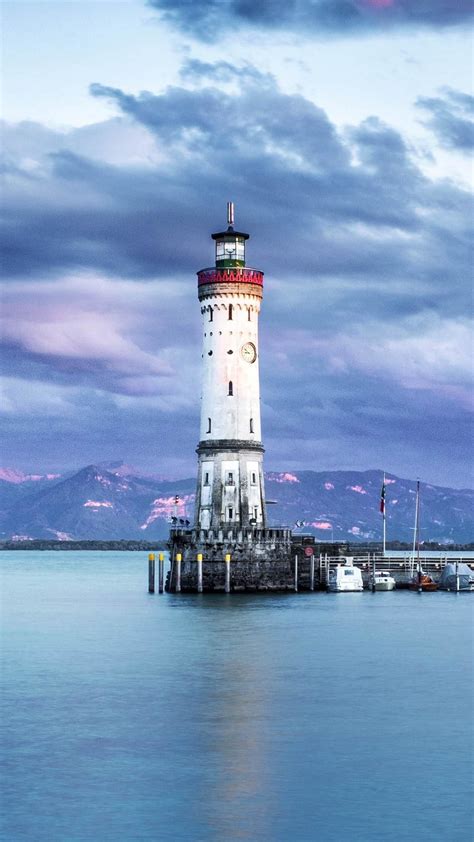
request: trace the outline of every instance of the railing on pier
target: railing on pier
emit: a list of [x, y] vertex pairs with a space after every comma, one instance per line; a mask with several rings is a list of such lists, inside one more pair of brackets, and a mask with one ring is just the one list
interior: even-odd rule
[[[385, 570], [393, 574], [399, 574], [408, 581], [417, 570], [418, 558], [412, 554], [407, 554], [403, 557], [397, 557], [383, 556], [381, 553], [369, 553], [362, 555], [347, 556], [352, 559], [353, 565], [361, 570], [363, 575], [370, 576], [374, 570], [378, 572]], [[327, 585], [329, 571], [344, 563], [345, 556], [330, 556], [326, 555], [316, 556], [319, 570], [319, 584]], [[438, 578], [446, 564], [453, 561], [448, 557], [420, 557], [420, 564], [423, 572]], [[474, 570], [474, 559], [470, 558], [465, 559], [461, 558], [456, 559], [461, 563], [466, 563]]]

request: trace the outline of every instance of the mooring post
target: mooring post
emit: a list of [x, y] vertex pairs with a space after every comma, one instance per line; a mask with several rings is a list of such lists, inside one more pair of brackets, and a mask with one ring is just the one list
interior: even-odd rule
[[314, 554], [312, 553], [310, 557], [310, 591], [314, 591], [314, 583], [315, 565]]
[[159, 593], [162, 594], [164, 590], [164, 554], [159, 552], [159, 571], [158, 580], [159, 578], [158, 587]]
[[[375, 585], [375, 581], [376, 565], [375, 552], [373, 553], [372, 562], [372, 592], [375, 593], [376, 591]], [[370, 571], [370, 563], [368, 566]], [[370, 553], [369, 556], [370, 558]]]
[[230, 592], [230, 568], [231, 556], [229, 553], [225, 555], [225, 592], [228, 593]]
[[155, 593], [155, 553], [150, 553], [148, 557], [148, 593]]
[[456, 559], [456, 592], [459, 592], [460, 588], [459, 569], [459, 561], [460, 560]]
[[177, 552], [176, 557], [176, 584], [175, 589], [176, 593], [181, 592], [181, 570], [182, 554]]
[[298, 590], [298, 556], [299, 555], [295, 554], [294, 559], [294, 591], [297, 592]]
[[203, 556], [200, 552], [197, 555], [197, 589], [198, 593], [203, 593], [203, 565], [202, 567]]

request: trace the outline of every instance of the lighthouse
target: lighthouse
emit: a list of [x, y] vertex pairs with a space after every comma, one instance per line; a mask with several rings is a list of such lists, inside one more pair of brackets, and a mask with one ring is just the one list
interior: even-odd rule
[[260, 411], [259, 356], [258, 322], [263, 294], [263, 272], [246, 264], [246, 245], [250, 235], [235, 228], [233, 202], [227, 204], [227, 228], [211, 235], [215, 245], [214, 265], [197, 271], [198, 291], [202, 330], [201, 358], [202, 380], [197, 482], [193, 528], [182, 528], [175, 522], [171, 529], [169, 541], [171, 564], [166, 586], [167, 591], [242, 591], [289, 590], [295, 587], [294, 559], [291, 530], [287, 526], [279, 527], [268, 524], [265, 499]]
[[215, 245], [215, 266], [198, 271], [198, 296], [201, 307], [202, 329], [202, 384], [200, 438], [197, 450], [199, 460], [195, 512], [195, 528], [200, 529], [231, 527], [265, 527], [266, 523], [260, 407], [258, 322], [263, 292], [263, 271], [246, 266], [246, 244], [250, 235], [234, 229], [234, 206], [230, 201], [227, 206], [227, 229], [211, 235]]

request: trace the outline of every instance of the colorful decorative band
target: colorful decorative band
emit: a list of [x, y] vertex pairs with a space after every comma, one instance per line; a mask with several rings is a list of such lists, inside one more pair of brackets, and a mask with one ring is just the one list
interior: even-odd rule
[[258, 270], [249, 268], [224, 268], [223, 269], [211, 268], [205, 269], [198, 272], [198, 285], [217, 283], [246, 283], [257, 284], [263, 286], [263, 281], [264, 273]]

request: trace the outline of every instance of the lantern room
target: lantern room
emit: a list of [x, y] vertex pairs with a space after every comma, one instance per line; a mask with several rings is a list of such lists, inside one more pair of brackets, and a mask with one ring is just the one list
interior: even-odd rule
[[222, 268], [231, 267], [245, 267], [245, 241], [249, 238], [248, 234], [240, 232], [234, 230], [234, 204], [231, 202], [227, 202], [227, 217], [228, 227], [226, 231], [212, 234], [212, 238], [216, 244], [216, 250], [215, 257], [216, 267]]

